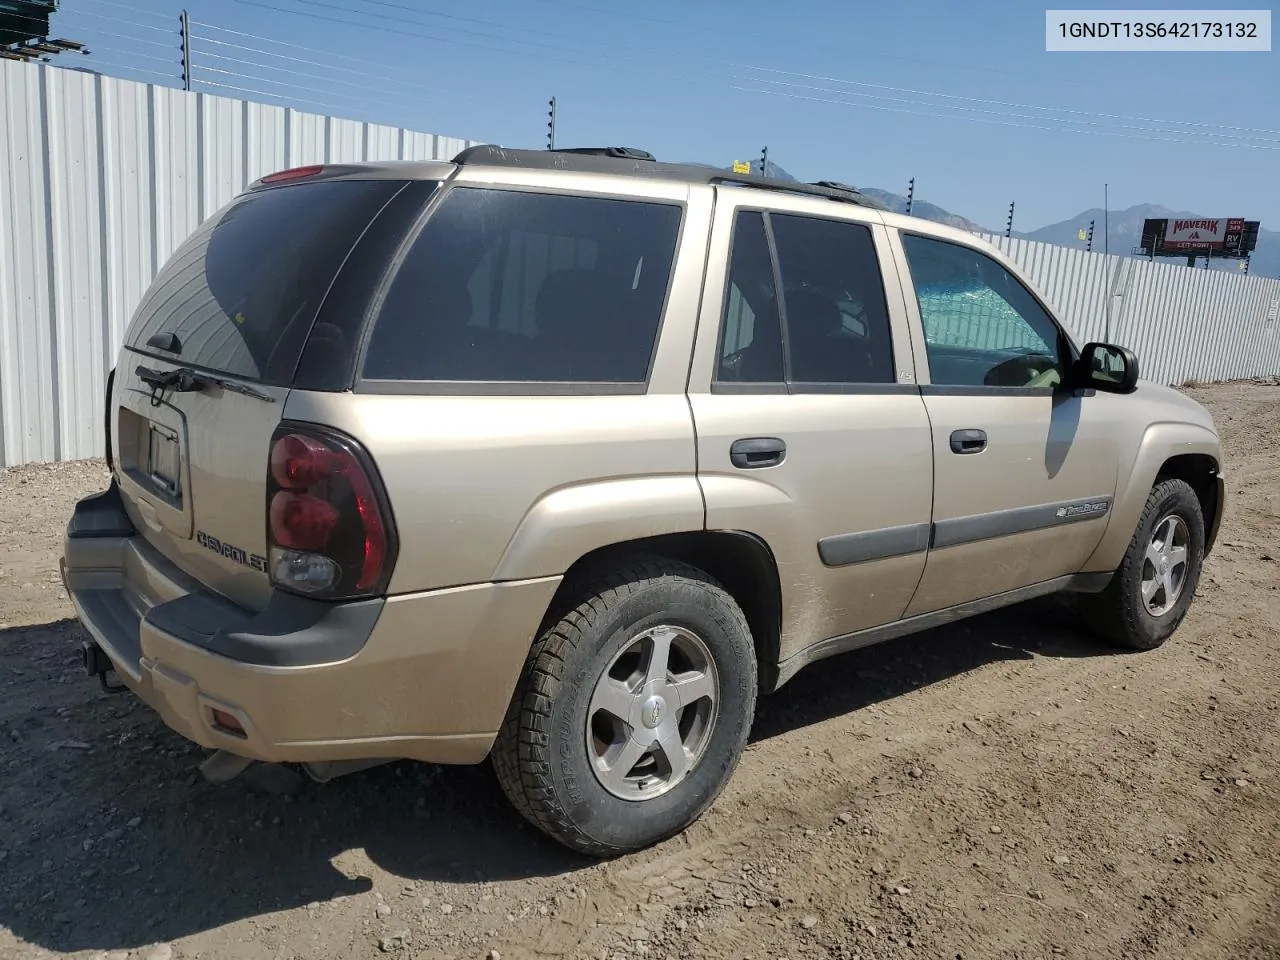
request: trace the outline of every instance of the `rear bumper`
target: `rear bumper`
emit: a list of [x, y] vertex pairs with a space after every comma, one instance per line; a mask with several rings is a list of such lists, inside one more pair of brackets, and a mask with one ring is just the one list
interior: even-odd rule
[[[406, 758], [445, 763], [476, 763], [488, 755], [536, 630], [559, 582], [559, 577], [466, 587], [332, 605], [277, 591], [262, 612], [248, 611], [200, 587], [132, 530], [115, 488], [80, 502], [68, 527], [62, 564], [64, 583], [82, 624], [111, 663], [119, 679], [181, 735], [201, 745], [272, 763]], [[214, 722], [215, 709], [236, 718], [244, 734], [226, 729]]]

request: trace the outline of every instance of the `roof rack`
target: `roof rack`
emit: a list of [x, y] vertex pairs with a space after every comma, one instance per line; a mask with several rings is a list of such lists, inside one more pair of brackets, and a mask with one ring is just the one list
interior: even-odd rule
[[491, 144], [482, 144], [465, 149], [453, 158], [454, 164], [493, 166], [573, 172], [626, 174], [698, 184], [739, 186], [820, 197], [886, 211], [885, 205], [861, 193], [854, 187], [834, 181], [822, 181], [810, 184], [748, 174], [737, 174], [718, 168], [693, 164], [662, 163], [647, 151], [626, 147], [592, 147], [539, 150], [510, 149]]

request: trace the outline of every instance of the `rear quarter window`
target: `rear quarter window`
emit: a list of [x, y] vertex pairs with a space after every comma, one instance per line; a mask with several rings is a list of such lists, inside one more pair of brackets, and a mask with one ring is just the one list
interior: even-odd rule
[[[265, 189], [239, 197], [200, 226], [165, 264], [139, 305], [126, 340], [130, 347], [184, 364], [278, 385], [289, 385], [321, 304], [344, 261], [371, 221], [404, 184], [400, 181], [384, 180], [323, 181]], [[177, 355], [147, 346], [150, 338], [163, 333], [175, 333], [181, 346]]]
[[643, 384], [647, 380], [671, 276], [682, 213], [679, 204], [456, 186], [446, 193], [407, 253], [390, 286], [375, 321], [363, 367], [365, 381], [460, 382], [479, 385], [508, 382], [551, 383]]

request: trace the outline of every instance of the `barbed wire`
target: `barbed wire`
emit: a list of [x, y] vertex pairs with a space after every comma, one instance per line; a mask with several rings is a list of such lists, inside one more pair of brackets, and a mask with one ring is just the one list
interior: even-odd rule
[[[414, 102], [422, 102], [416, 96], [406, 91], [399, 91], [347, 81], [335, 79], [298, 71], [289, 71], [289, 75], [304, 79], [317, 79], [351, 86], [381, 96], [401, 98]], [[285, 81], [243, 73], [202, 64], [193, 64], [193, 70], [204, 70], [259, 83], [273, 84], [315, 91], [314, 84], [310, 85], [291, 84]], [[227, 57], [216, 57], [221, 60], [229, 60], [251, 66], [257, 66], [263, 69], [288, 69], [286, 68], [275, 68]]]
[[[1159, 119], [981, 98], [704, 58], [640, 51], [640, 58], [652, 64], [679, 63], [680, 73], [666, 70], [666, 76], [703, 84], [708, 75], [732, 91], [881, 111], [939, 120], [979, 123], [1073, 135], [1074, 133], [1201, 146], [1235, 146], [1249, 149], [1280, 149], [1280, 130], [1182, 120]], [[236, 77], [270, 87], [316, 91], [316, 82], [363, 90], [380, 96], [423, 102], [415, 80], [405, 72], [398, 77], [369, 71], [369, 60], [280, 40], [203, 21], [189, 39], [193, 72], [210, 59], [315, 82], [306, 85], [209, 66], [205, 68], [219, 76]], [[291, 1], [341, 13], [357, 20], [342, 19], [309, 10], [292, 9], [252, 0], [237, 0], [238, 3], [311, 19], [619, 73], [620, 71], [652, 76], [643, 70], [629, 70], [613, 60], [619, 55], [611, 49], [609, 62], [598, 62], [598, 50], [585, 51], [561, 44], [501, 36], [490, 31], [458, 28], [379, 13], [379, 18], [412, 27], [462, 34], [488, 43], [443, 37], [436, 34], [370, 22], [371, 10], [317, 0]], [[465, 17], [384, 0], [353, 1], [514, 32], [517, 29], [475, 17]], [[204, 30], [363, 65], [361, 70], [203, 35]], [[178, 44], [89, 26], [84, 31], [134, 44], [174, 49], [173, 62], [179, 62]], [[166, 33], [177, 33], [174, 28], [78, 10], [76, 16], [109, 20], [118, 26]], [[87, 1], [159, 19], [162, 15], [115, 0]], [[684, 62], [690, 59], [746, 72], [745, 75], [691, 68]], [[169, 60], [152, 54], [93, 45], [102, 50], [156, 62]], [[584, 56], [591, 60], [568, 59], [512, 48], [514, 45]], [[320, 68], [324, 75], [261, 61], [260, 58]], [[332, 76], [335, 71], [393, 85], [391, 88]], [[545, 30], [520, 30], [525, 33], [573, 41], [573, 38]], [[395, 84], [415, 82], [414, 92], [394, 89]], [[237, 88], [287, 100], [287, 95]], [[201, 79], [199, 82], [227, 89], [233, 86]], [[214, 53], [205, 46], [214, 45], [227, 52]], [[639, 50], [619, 44], [618, 49]]]
[[[372, 74], [367, 70], [358, 70], [338, 66], [322, 61], [296, 57], [262, 49], [201, 36], [193, 36], [193, 43], [208, 43], [243, 52], [252, 53], [303, 64], [322, 67], [331, 70], [395, 82], [403, 82], [409, 80], [409, 75], [401, 78], [383, 76]], [[325, 55], [327, 51], [291, 44], [284, 44], [288, 46]], [[367, 61], [354, 57], [342, 57], [354, 62], [367, 64]], [[218, 58], [220, 55], [205, 52], [202, 56]], [[416, 83], [418, 78], [413, 78]]]

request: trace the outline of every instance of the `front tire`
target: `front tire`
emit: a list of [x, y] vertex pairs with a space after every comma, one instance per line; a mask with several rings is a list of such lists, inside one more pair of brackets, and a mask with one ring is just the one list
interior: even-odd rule
[[657, 558], [630, 564], [582, 591], [580, 601], [536, 640], [491, 757], [503, 791], [523, 817], [560, 842], [585, 854], [604, 858], [645, 847], [683, 831], [710, 806], [730, 777], [745, 746], [755, 708], [757, 668], [752, 637], [742, 611], [730, 595], [707, 573], [682, 563]]
[[1142, 651], [1158, 648], [1176, 631], [1187, 613], [1199, 581], [1203, 563], [1205, 535], [1202, 507], [1193, 488], [1183, 480], [1169, 479], [1158, 483], [1152, 490], [1124, 558], [1107, 588], [1096, 595], [1080, 595], [1077, 605], [1087, 626], [1102, 638], [1123, 647]]

